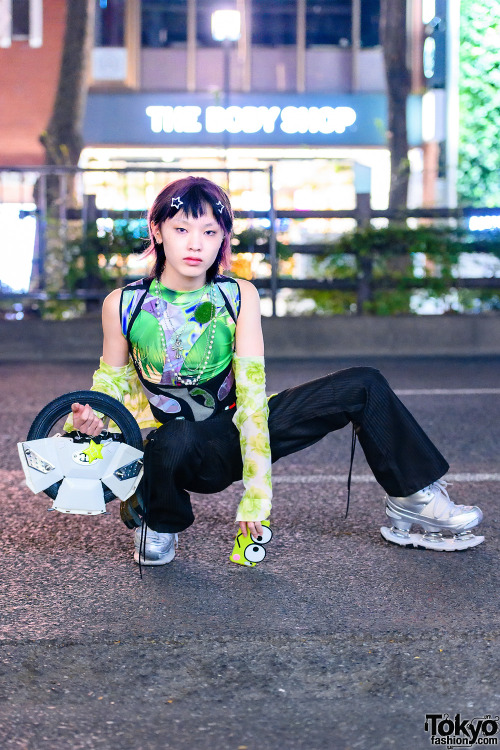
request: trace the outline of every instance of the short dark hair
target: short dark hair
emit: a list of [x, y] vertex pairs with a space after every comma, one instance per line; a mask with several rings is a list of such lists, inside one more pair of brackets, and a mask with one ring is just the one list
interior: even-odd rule
[[[144, 252], [144, 256], [155, 254], [155, 264], [151, 277], [159, 279], [164, 269], [166, 260], [163, 244], [157, 242], [151, 226], [160, 227], [164, 221], [173, 217], [181, 210], [187, 215], [196, 218], [205, 214], [207, 205], [211, 207], [215, 218], [224, 233], [224, 238], [214, 263], [207, 271], [207, 281], [212, 282], [221, 269], [230, 267], [231, 257], [231, 247], [230, 243], [233, 226], [233, 214], [229, 199], [226, 193], [222, 188], [206, 178], [202, 177], [187, 176], [176, 180], [166, 185], [156, 197], [148, 213], [148, 228], [150, 243]], [[177, 206], [173, 204], [178, 197]]]

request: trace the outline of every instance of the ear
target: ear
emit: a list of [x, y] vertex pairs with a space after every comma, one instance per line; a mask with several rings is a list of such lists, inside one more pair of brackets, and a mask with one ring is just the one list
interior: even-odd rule
[[156, 243], [158, 244], [162, 244], [162, 238], [160, 229], [156, 224], [152, 223], [151, 224], [151, 232], [153, 236]]

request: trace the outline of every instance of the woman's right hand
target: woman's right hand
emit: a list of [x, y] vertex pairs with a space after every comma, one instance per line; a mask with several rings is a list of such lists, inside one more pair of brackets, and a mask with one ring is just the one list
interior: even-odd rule
[[73, 403], [71, 406], [73, 417], [73, 421], [74, 429], [79, 431], [86, 435], [94, 437], [98, 435], [103, 431], [104, 427], [103, 421], [96, 416], [91, 408], [88, 404], [82, 405], [78, 403]]

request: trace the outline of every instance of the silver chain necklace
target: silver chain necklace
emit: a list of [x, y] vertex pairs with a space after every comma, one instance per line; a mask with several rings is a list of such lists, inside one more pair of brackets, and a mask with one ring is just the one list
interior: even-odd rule
[[[168, 322], [168, 325], [172, 333], [173, 344], [170, 340], [170, 346], [174, 353], [177, 359], [181, 358], [183, 349], [181, 336], [189, 321], [188, 319], [180, 328], [176, 329], [173, 324], [168, 312], [168, 303], [165, 302], [163, 311], [165, 318]], [[195, 305], [194, 314], [196, 318], [196, 313], [206, 292], [206, 284], [202, 289], [201, 294]], [[156, 285], [157, 310], [159, 313], [158, 304], [158, 300], [162, 299], [160, 292], [158, 279], [155, 279]]]
[[[174, 366], [170, 358], [166, 341], [165, 333], [161, 324], [161, 319], [166, 319], [172, 331], [172, 337], [174, 341], [172, 348], [177, 359], [182, 357], [182, 346], [181, 335], [189, 321], [186, 321], [180, 329], [175, 329], [168, 313], [168, 306], [161, 297], [158, 280], [155, 278], [155, 304], [160, 325], [160, 333], [167, 360], [170, 366], [171, 370], [182, 385], [195, 385], [199, 383], [204, 373], [210, 358], [214, 342], [216, 326], [216, 319], [215, 290], [213, 282], [209, 287], [210, 313], [207, 341], [203, 358], [203, 363], [197, 375], [188, 377], [185, 377], [175, 370]], [[195, 315], [205, 294], [205, 288], [203, 288], [202, 294], [199, 299], [195, 309]], [[180, 370], [184, 364], [187, 367], [184, 357]], [[160, 301], [161, 301], [163, 309], [160, 308]], [[191, 372], [195, 372], [190, 368], [188, 368]]]

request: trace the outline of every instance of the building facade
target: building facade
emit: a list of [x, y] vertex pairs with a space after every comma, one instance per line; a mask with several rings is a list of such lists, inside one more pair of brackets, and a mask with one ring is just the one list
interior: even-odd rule
[[[86, 147], [82, 159], [86, 165], [142, 164], [156, 167], [256, 169], [273, 164], [277, 209], [350, 208], [355, 202], [354, 163], [359, 161], [377, 172], [378, 204], [383, 205], [388, 189], [388, 154], [385, 145], [385, 118], [386, 104], [384, 66], [378, 36], [379, 0], [276, 0], [240, 0], [218, 4], [208, 0], [142, 1], [105, 0], [96, 6], [96, 32], [85, 131]], [[236, 207], [246, 210], [268, 208], [269, 190], [264, 173], [234, 173], [230, 176], [230, 188]], [[232, 8], [240, 12], [241, 34], [238, 42], [215, 42], [211, 28], [211, 13], [218, 8]], [[414, 141], [421, 139], [417, 128]]]
[[9, 166], [43, 164], [44, 152], [39, 137], [48, 124], [53, 104], [58, 78], [65, 26], [66, 0], [0, 0], [0, 165]]
[[[88, 67], [88, 92], [84, 122], [79, 196], [92, 195], [103, 216], [109, 210], [145, 212], [159, 189], [182, 170], [208, 175], [229, 189], [234, 208], [246, 212], [269, 211], [271, 192], [275, 209], [286, 211], [353, 210], [357, 193], [369, 193], [373, 208], [387, 207], [391, 163], [387, 146], [387, 97], [383, 54], [379, 37], [380, 0], [198, 0], [89, 0], [94, 18], [93, 42]], [[64, 35], [67, 0], [0, 0], [0, 217], [12, 226], [13, 238], [35, 218], [18, 220], [33, 209], [33, 189], [44, 154], [39, 137], [48, 124], [56, 90]], [[457, 38], [457, 4], [452, 0], [407, 0], [407, 61], [413, 84], [407, 112], [411, 170], [409, 204], [414, 206], [452, 203], [453, 145], [458, 120], [453, 40]], [[334, 238], [354, 226], [354, 220], [322, 217], [282, 218], [275, 224], [279, 239], [291, 244], [312, 244]], [[241, 26], [237, 41], [221, 40], [210, 24], [214, 10], [237, 10]], [[237, 232], [249, 227], [266, 229], [269, 219], [241, 220]], [[300, 276], [303, 256], [296, 256], [293, 273]], [[29, 171], [12, 171], [22, 166], [34, 167]]]
[[[387, 102], [383, 55], [379, 40], [379, 0], [223, 0], [220, 4], [207, 0], [94, 0], [95, 31], [88, 73], [89, 79], [81, 166], [94, 168], [192, 169], [264, 170], [273, 164], [277, 209], [351, 209], [355, 203], [356, 175], [370, 170], [370, 191], [374, 207], [386, 207], [389, 183], [389, 154], [386, 146]], [[0, 165], [40, 165], [45, 157], [38, 137], [47, 125], [55, 93], [65, 22], [65, 0], [0, 0]], [[435, 61], [435, 51], [423, 56], [424, 38], [447, 11], [447, 1], [408, 0], [408, 63], [411, 70], [413, 93], [407, 106], [412, 176], [409, 200], [412, 205], [439, 203], [443, 193], [439, 188], [439, 142], [444, 142], [448, 102], [445, 82], [428, 84], [436, 72], [425, 70]], [[127, 184], [109, 174], [93, 178], [84, 189], [96, 193], [98, 205], [112, 201], [116, 207], [137, 208], [145, 205], [164, 177], [130, 178]], [[233, 172], [230, 187], [237, 209], [266, 209], [270, 192], [263, 172]], [[215, 41], [211, 27], [212, 11], [223, 8], [239, 11], [242, 29], [238, 41]]]

